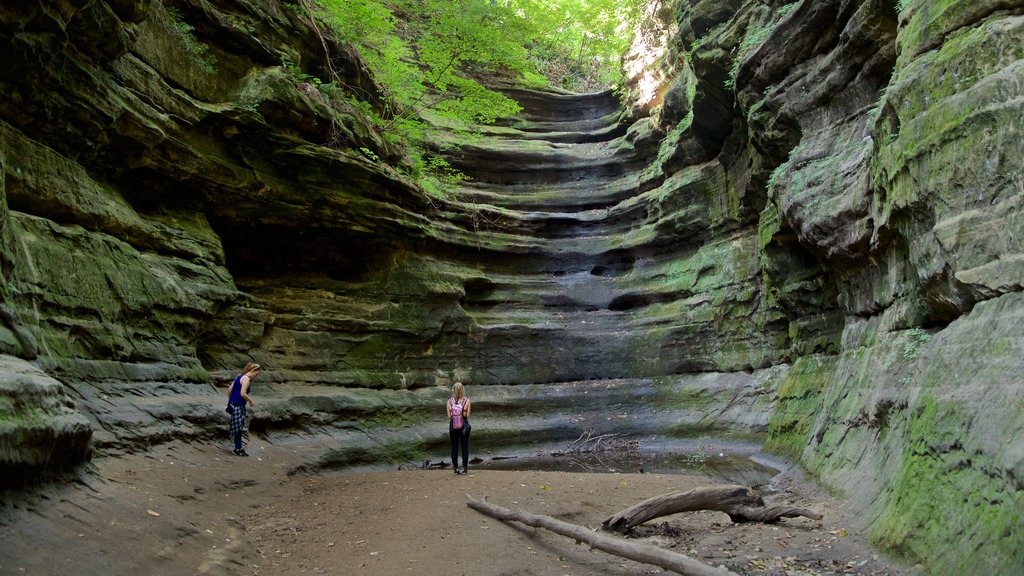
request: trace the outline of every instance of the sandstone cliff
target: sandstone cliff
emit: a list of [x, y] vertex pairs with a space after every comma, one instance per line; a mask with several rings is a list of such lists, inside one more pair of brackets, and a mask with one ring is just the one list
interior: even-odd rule
[[270, 0], [35, 0], [0, 8], [3, 74], [0, 78], [0, 354], [0, 451], [6, 479], [25, 479], [42, 470], [176, 438], [211, 439], [223, 435], [222, 385], [251, 357], [265, 366], [254, 427], [263, 435], [328, 439], [310, 467], [420, 458], [444, 442], [435, 421], [450, 382], [465, 381], [489, 419], [479, 441], [509, 444], [567, 437], [587, 428], [683, 436], [713, 431], [759, 437], [847, 495], [878, 542], [941, 574], [1012, 573], [1024, 563], [1023, 297], [1024, 103], [1024, 1], [688, 1], [660, 7], [625, 62], [632, 76], [623, 104], [610, 93], [584, 96], [506, 88], [525, 111], [445, 153], [471, 180], [440, 198], [409, 176], [407, 161], [353, 106], [338, 106], [292, 68], [324, 78], [327, 56], [348, 87], [375, 106], [383, 96], [353, 50], [321, 39], [300, 11]]

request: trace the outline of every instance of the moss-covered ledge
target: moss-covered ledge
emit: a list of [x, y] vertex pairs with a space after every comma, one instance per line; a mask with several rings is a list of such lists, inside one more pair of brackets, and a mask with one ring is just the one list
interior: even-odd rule
[[87, 419], [75, 410], [61, 383], [49, 376], [27, 361], [0, 354], [0, 460], [0, 488], [14, 486], [35, 478], [43, 472], [70, 468], [87, 460], [91, 452], [92, 428]]

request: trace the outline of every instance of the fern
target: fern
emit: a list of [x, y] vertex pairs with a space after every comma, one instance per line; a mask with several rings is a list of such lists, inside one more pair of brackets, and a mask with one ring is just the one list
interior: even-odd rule
[[205, 73], [210, 74], [216, 71], [215, 67], [216, 59], [209, 51], [209, 46], [197, 40], [194, 33], [194, 28], [186, 22], [180, 11], [170, 6], [167, 10], [173, 29], [177, 34], [181, 41], [186, 53], [195, 65]]

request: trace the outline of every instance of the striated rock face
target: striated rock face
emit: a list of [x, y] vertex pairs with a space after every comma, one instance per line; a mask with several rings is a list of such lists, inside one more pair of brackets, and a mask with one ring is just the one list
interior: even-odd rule
[[27, 362], [3, 355], [0, 359], [0, 372], [4, 376], [0, 380], [0, 468], [4, 472], [0, 480], [0, 488], [17, 486], [38, 477], [41, 473], [75, 466], [90, 456], [92, 427], [84, 416], [75, 411], [61, 384]]
[[[1022, 2], [909, 2], [882, 2], [805, 2], [749, 18], [752, 23], [773, 22], [761, 44], [741, 53], [734, 78], [737, 101], [747, 123], [752, 156], [764, 162], [763, 171], [780, 161], [767, 179], [768, 204], [761, 217], [763, 266], [782, 308], [800, 312], [792, 332], [826, 324], [843, 328], [822, 355], [801, 355], [779, 389], [779, 404], [770, 424], [769, 444], [797, 456], [825, 481], [843, 489], [879, 543], [924, 564], [930, 574], [1015, 573], [1024, 562], [1021, 552], [1022, 403], [1016, 318], [1020, 313], [1020, 207], [1024, 158], [1015, 152], [1021, 145]], [[710, 59], [736, 37], [724, 30], [707, 42]], [[727, 27], [740, 21], [741, 8]]]
[[1011, 573], [1024, 562], [1021, 343], [1022, 256], [1024, 1], [824, 0], [811, 2], [695, 1], [659, 6], [624, 63], [631, 74], [622, 103], [610, 93], [575, 95], [507, 88], [524, 112], [465, 143], [441, 132], [435, 144], [470, 180], [437, 196], [410, 177], [410, 162], [352, 106], [329, 98], [294, 70], [326, 80], [325, 55], [346, 85], [375, 107], [385, 98], [352, 50], [318, 36], [301, 14], [276, 1], [175, 1], [37, 1], [0, 9], [0, 170], [0, 378], [12, 384], [3, 411], [5, 467], [24, 475], [87, 459], [91, 446], [107, 455], [174, 438], [219, 439], [224, 433], [223, 386], [246, 361], [256, 358], [267, 370], [255, 384], [255, 431], [309, 451], [310, 468], [414, 460], [445, 452], [439, 415], [451, 381], [465, 381], [476, 403], [475, 442], [489, 448], [573, 439], [583, 430], [677, 437], [713, 433], [759, 437], [845, 493], [878, 543], [925, 564], [930, 573]]

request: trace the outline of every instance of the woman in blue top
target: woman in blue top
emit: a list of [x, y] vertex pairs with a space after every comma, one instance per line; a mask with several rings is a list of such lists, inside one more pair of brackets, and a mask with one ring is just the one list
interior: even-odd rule
[[229, 391], [228, 405], [231, 410], [231, 419], [229, 429], [229, 434], [234, 440], [235, 447], [233, 453], [239, 456], [248, 456], [242, 445], [242, 437], [246, 421], [246, 405], [254, 407], [254, 402], [248, 394], [251, 380], [260, 374], [262, 370], [259, 364], [250, 361], [234, 380]]

